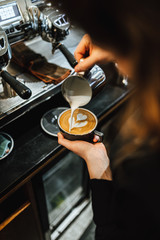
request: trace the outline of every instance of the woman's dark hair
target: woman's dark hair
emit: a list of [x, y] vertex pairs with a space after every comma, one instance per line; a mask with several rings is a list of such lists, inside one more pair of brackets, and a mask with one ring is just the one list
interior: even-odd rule
[[56, 3], [59, 8], [66, 12], [72, 23], [76, 24], [83, 28], [88, 33], [89, 33], [93, 40], [112, 51], [125, 58], [134, 58], [134, 74], [133, 79], [137, 86], [137, 91], [135, 100], [138, 104], [141, 110], [140, 117], [141, 121], [135, 122], [135, 126], [137, 127], [137, 134], [144, 138], [149, 135], [153, 135], [157, 137], [158, 143], [160, 140], [160, 65], [160, 25], [159, 0], [114, 0], [110, 1], [106, 0], [83, 0], [79, 1], [71, 0], [52, 0], [53, 5]]

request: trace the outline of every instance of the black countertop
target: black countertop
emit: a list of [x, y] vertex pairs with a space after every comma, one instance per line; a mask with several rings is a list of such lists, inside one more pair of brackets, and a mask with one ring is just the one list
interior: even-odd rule
[[[13, 137], [14, 141], [14, 148], [8, 157], [0, 161], [0, 198], [1, 198], [16, 186], [20, 184], [27, 179], [32, 177], [46, 165], [49, 159], [54, 158], [55, 154], [59, 152], [63, 148], [57, 143], [57, 138], [47, 135], [41, 128], [40, 124], [40, 120], [44, 113], [53, 108], [59, 106], [68, 106], [67, 104], [59, 92], [58, 94], [42, 104], [36, 108], [27, 113], [8, 125], [4, 127], [3, 131], [9, 134]], [[130, 92], [130, 88], [119, 87], [111, 84], [106, 84], [102, 91], [95, 96], [85, 107], [93, 112], [100, 120], [102, 116], [113, 109], [124, 99], [126, 99]]]

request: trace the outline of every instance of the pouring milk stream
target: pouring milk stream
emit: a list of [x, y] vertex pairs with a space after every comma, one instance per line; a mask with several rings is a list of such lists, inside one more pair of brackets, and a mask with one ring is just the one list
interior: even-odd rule
[[80, 75], [74, 75], [69, 77], [63, 82], [62, 87], [62, 93], [64, 97], [70, 105], [71, 109], [70, 128], [69, 130], [71, 131], [73, 123], [73, 114], [74, 112], [78, 107], [86, 105], [91, 99], [92, 95], [92, 90], [87, 80], [88, 79], [86, 79]]

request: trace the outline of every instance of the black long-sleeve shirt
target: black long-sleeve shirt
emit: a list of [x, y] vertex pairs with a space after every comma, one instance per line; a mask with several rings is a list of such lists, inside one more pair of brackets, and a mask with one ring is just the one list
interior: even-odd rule
[[[92, 193], [93, 216], [96, 226], [96, 240], [121, 240], [119, 239], [128, 240], [147, 239], [156, 240], [160, 239], [160, 152], [149, 151], [146, 147], [143, 154], [136, 154], [136, 156], [129, 157], [116, 167], [112, 169], [113, 177], [113, 181], [93, 179], [90, 181]], [[110, 159], [114, 162], [115, 160]]]

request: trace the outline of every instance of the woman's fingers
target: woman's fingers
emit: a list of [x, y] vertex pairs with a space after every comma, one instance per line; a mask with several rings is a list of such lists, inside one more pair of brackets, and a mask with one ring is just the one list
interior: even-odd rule
[[96, 62], [95, 63], [95, 59], [90, 56], [88, 57], [84, 59], [83, 59], [82, 63], [81, 60], [75, 67], [75, 71], [78, 72], [85, 71], [91, 68], [92, 66], [93, 68], [93, 66]]
[[[74, 54], [76, 59], [78, 63], [75, 67], [75, 71], [78, 72], [85, 71], [89, 69], [95, 65], [96, 64], [104, 64], [111, 61], [115, 61], [115, 57], [114, 56], [111, 52], [96, 45], [92, 43], [92, 41], [88, 34], [84, 35], [82, 39], [78, 45], [76, 49]], [[80, 61], [83, 57], [83, 61], [82, 62]]]
[[65, 139], [61, 133], [58, 133], [58, 143], [62, 145], [71, 151], [72, 151], [81, 157], [85, 159], [85, 156], [86, 152], [88, 149], [92, 144], [84, 141], [72, 141]]
[[92, 49], [92, 43], [91, 39], [88, 34], [85, 34], [79, 43], [74, 53], [74, 55], [77, 61], [79, 62], [81, 58], [83, 58], [87, 57], [87, 55], [89, 56]]

